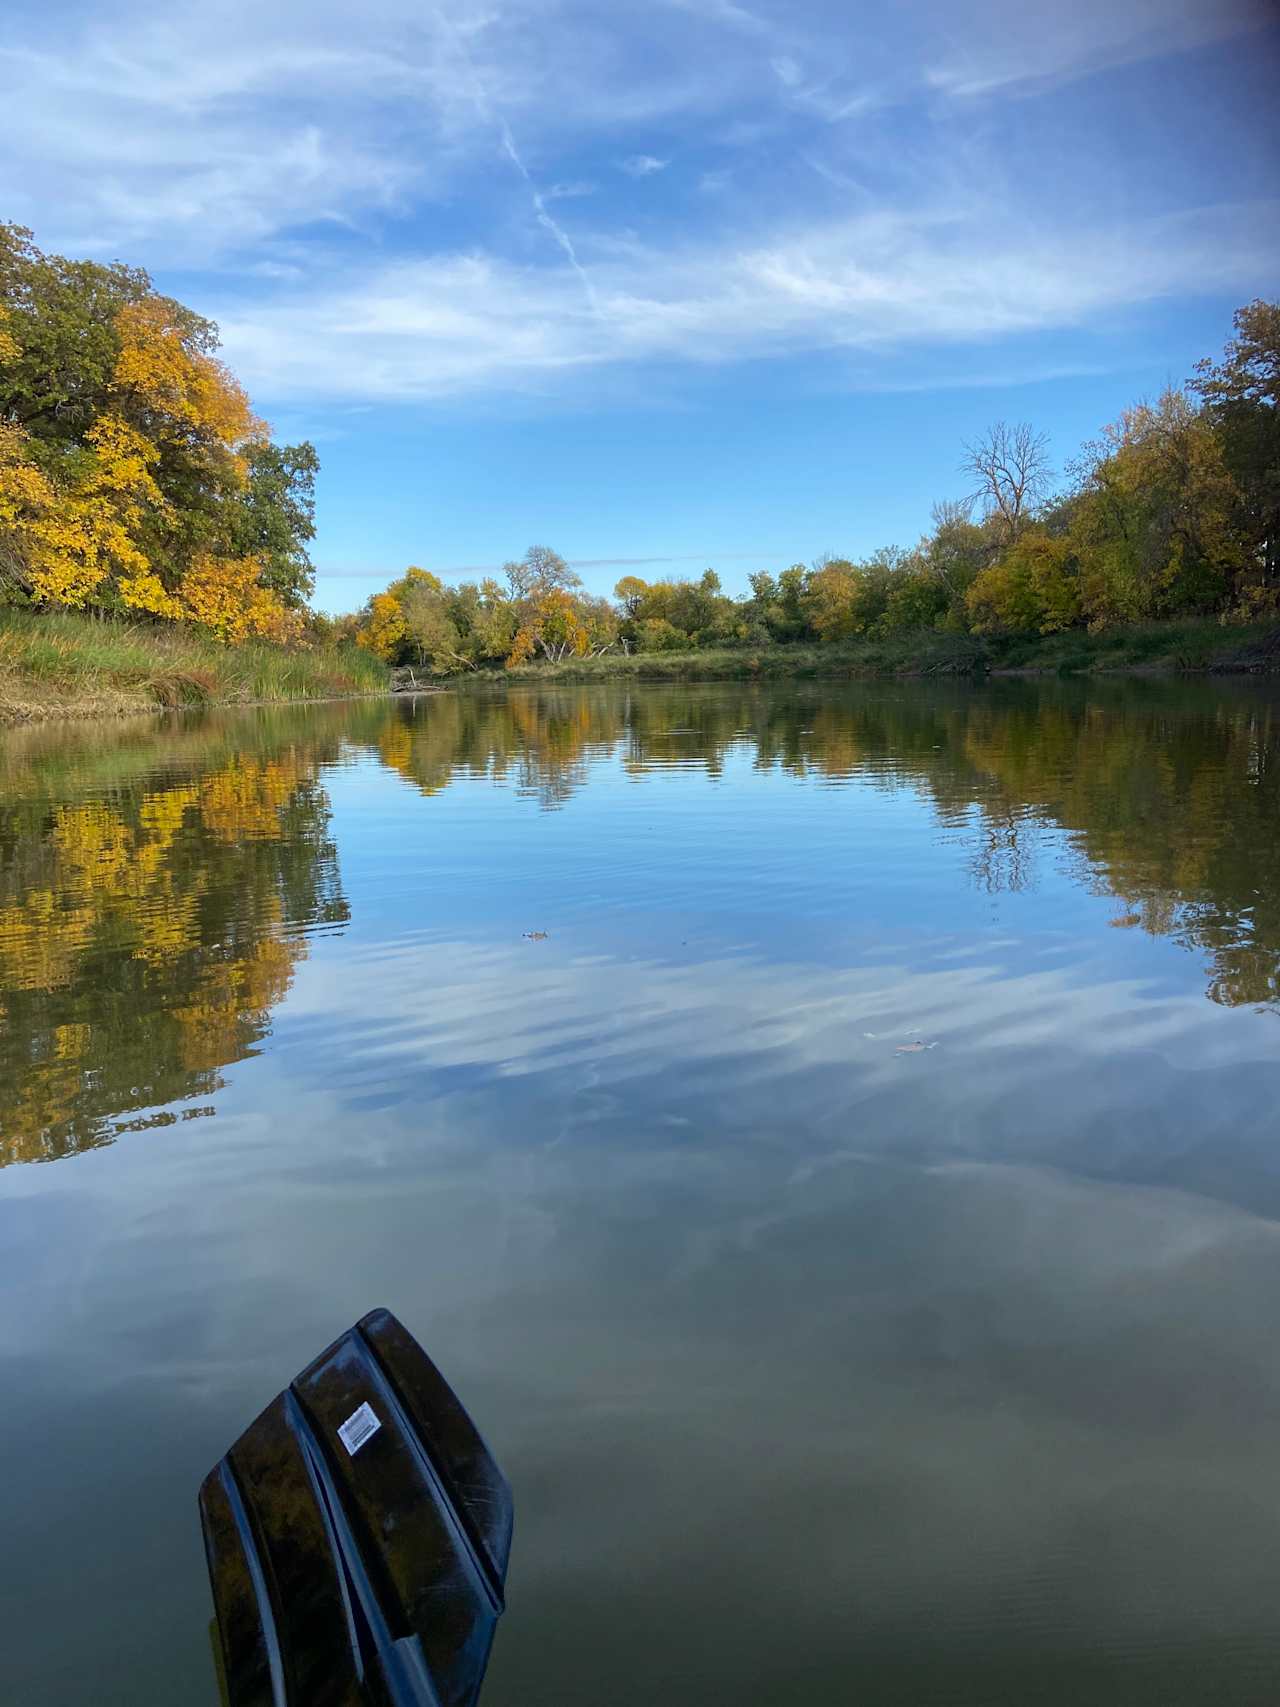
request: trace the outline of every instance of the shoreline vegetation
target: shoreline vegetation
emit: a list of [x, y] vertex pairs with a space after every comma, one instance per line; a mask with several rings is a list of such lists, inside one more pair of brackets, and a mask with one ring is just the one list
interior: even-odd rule
[[344, 697], [387, 690], [387, 667], [308, 603], [313, 592], [314, 487], [319, 461], [311, 443], [279, 444], [219, 355], [217, 327], [157, 290], [143, 269], [43, 254], [24, 227], [0, 223], [0, 723], [54, 716], [109, 715], [171, 707]]
[[1047, 436], [1030, 425], [998, 422], [962, 449], [963, 496], [934, 504], [929, 528], [915, 544], [750, 574], [745, 595], [727, 595], [713, 567], [696, 579], [619, 579], [612, 599], [589, 593], [568, 561], [547, 546], [534, 546], [495, 575], [455, 585], [413, 565], [354, 613], [334, 618], [312, 608], [316, 451], [310, 443], [279, 444], [219, 355], [217, 326], [156, 289], [143, 269], [42, 254], [25, 228], [0, 223], [0, 722], [190, 706], [344, 697], [471, 680], [678, 680], [1183, 670], [1269, 671], [1280, 667], [1280, 304], [1255, 301], [1238, 310], [1222, 360], [1200, 362], [1188, 383], [1126, 409], [1058, 475], [1049, 463]]
[[[846, 679], [1124, 674], [1280, 674], [1280, 624], [1223, 624], [1215, 620], [1191, 619], [1113, 629], [1098, 634], [1070, 633], [999, 642], [942, 635], [916, 635], [837, 646], [777, 645], [753, 651], [723, 649], [692, 653], [610, 654], [593, 658], [570, 658], [558, 664], [483, 671], [466, 679], [492, 683], [541, 681], [582, 682], [617, 680], [688, 681], [802, 679]], [[425, 679], [424, 685], [440, 686], [439, 677]]]
[[0, 726], [51, 718], [113, 716], [206, 706], [344, 698], [388, 692], [388, 671], [355, 646], [306, 650], [280, 647], [262, 640], [224, 647], [197, 631], [168, 625], [144, 625], [74, 613], [38, 614], [0, 610]]
[[445, 676], [410, 667], [390, 670], [365, 650], [349, 645], [306, 651], [257, 642], [226, 649], [192, 632], [72, 614], [48, 615], [0, 612], [0, 727], [48, 719], [126, 716], [168, 710], [389, 696], [453, 688], [537, 683], [686, 682], [949, 677], [971, 679], [1016, 674], [1039, 675], [1218, 673], [1247, 674], [1280, 673], [1280, 625], [1227, 625], [1202, 619], [1028, 639], [1001, 645], [965, 637], [919, 636], [840, 646], [787, 645], [688, 652], [610, 654]]
[[1233, 624], [1202, 618], [1109, 629], [1099, 634], [1071, 633], [996, 642], [973, 637], [918, 634], [838, 646], [790, 645], [657, 653], [614, 653], [444, 676], [413, 666], [390, 669], [366, 650], [349, 644], [302, 651], [258, 641], [225, 648], [192, 631], [68, 613], [0, 612], [0, 727], [48, 719], [128, 716], [158, 711], [386, 696], [532, 683], [691, 682], [953, 677], [972, 680], [1010, 675], [1176, 674], [1280, 674], [1280, 624]]

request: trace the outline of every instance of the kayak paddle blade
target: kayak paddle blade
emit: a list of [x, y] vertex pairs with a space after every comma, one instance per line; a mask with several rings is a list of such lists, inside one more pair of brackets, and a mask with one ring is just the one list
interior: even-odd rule
[[229, 1707], [471, 1707], [478, 1696], [503, 1599], [514, 1512], [509, 1487], [457, 1397], [423, 1350], [391, 1312], [376, 1309], [321, 1354], [254, 1421], [201, 1485], [199, 1502]]

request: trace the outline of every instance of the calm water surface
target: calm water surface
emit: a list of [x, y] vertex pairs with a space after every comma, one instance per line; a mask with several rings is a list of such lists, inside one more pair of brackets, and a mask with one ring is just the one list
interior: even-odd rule
[[15, 733], [0, 743], [0, 1698], [9, 1703], [215, 1703], [195, 1491], [203, 1472], [298, 1367], [371, 1305], [394, 1307], [457, 1384], [516, 1486], [516, 1557], [484, 1707], [887, 1704], [1231, 1706], [1280, 1698], [1280, 702], [1258, 685], [1005, 683], [972, 690], [886, 685], [524, 691]]

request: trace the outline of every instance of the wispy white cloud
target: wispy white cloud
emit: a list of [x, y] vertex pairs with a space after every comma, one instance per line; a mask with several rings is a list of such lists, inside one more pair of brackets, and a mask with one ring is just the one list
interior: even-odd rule
[[[1018, 0], [913, 0], [860, 14], [837, 0], [471, 0], [376, 0], [353, 43], [350, 9], [332, 0], [122, 2], [110, 18], [30, 9], [10, 20], [0, 55], [6, 90], [6, 215], [35, 225], [40, 241], [76, 252], [121, 255], [178, 274], [183, 295], [222, 320], [230, 355], [265, 397], [409, 398], [551, 384], [570, 374], [654, 362], [717, 362], [825, 348], [886, 349], [909, 340], [952, 341], [1062, 326], [1179, 291], [1261, 289], [1278, 252], [1256, 209], [1193, 211], [1205, 194], [1166, 171], [1145, 203], [1130, 149], [1120, 172], [1113, 143], [1076, 147], [1069, 175], [1055, 158], [1009, 156], [991, 114], [1026, 110], [1022, 97], [1043, 86], [1236, 36], [1265, 22], [1266, 0], [1087, 0], [1051, 13]], [[619, 169], [647, 186], [642, 196], [604, 193]]]
[[250, 313], [230, 308], [221, 318], [230, 359], [255, 387], [270, 396], [352, 396], [407, 400], [455, 395], [501, 387], [538, 387], [570, 373], [649, 361], [710, 363], [815, 350], [886, 351], [905, 343], [947, 344], [1080, 325], [1101, 314], [1178, 291], [1241, 290], [1265, 266], [1280, 202], [1265, 207], [1197, 209], [1186, 217], [1071, 230], [1001, 232], [1001, 209], [924, 210], [911, 217], [879, 215], [788, 230], [748, 248], [709, 242], [659, 254], [638, 247], [592, 262], [593, 303], [587, 305], [564, 273], [548, 267], [518, 266], [478, 254], [401, 261], [315, 293], [288, 294]]
[[629, 156], [619, 162], [619, 169], [631, 177], [639, 179], [664, 171], [670, 164], [669, 160], [642, 153]]
[[[191, 264], [215, 252], [260, 244], [317, 222], [344, 222], [372, 233], [466, 195], [473, 207], [482, 196], [495, 119], [508, 123], [543, 190], [543, 209], [612, 160], [644, 177], [669, 164], [673, 151], [714, 135], [746, 152], [770, 139], [804, 143], [787, 129], [815, 115], [833, 124], [931, 95], [953, 105], [1217, 40], [1264, 24], [1271, 0], [1087, 0], [1051, 11], [1015, 0], [915, 0], [862, 17], [828, 0], [658, 0], [442, 0], [426, 10], [409, 0], [382, 0], [364, 15], [354, 43], [349, 10], [333, 0], [282, 0], [270, 9], [245, 1], [123, 0], [108, 20], [92, 12], [28, 9], [9, 18], [0, 56], [6, 89], [8, 213], [36, 224], [50, 241], [145, 250], [152, 261]], [[477, 111], [477, 90], [491, 111], [487, 121]]]
[[597, 194], [598, 185], [588, 180], [570, 180], [552, 184], [543, 192], [544, 200], [576, 199]]
[[1274, 24], [1276, 13], [1269, 0], [1225, 0], [1213, 5], [1194, 0], [1075, 0], [1071, 6], [1031, 7], [1018, 0], [993, 0], [950, 35], [955, 45], [925, 63], [925, 83], [943, 93], [964, 99], [1041, 87], [1156, 56], [1181, 52]]

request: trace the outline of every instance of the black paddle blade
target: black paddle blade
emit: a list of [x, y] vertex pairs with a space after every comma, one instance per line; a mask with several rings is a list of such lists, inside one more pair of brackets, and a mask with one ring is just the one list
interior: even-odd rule
[[415, 1340], [390, 1312], [377, 1309], [319, 1356], [267, 1407], [205, 1479], [198, 1497], [230, 1707], [470, 1707], [478, 1695], [502, 1602], [512, 1529], [512, 1500], [507, 1483], [451, 1388]]

